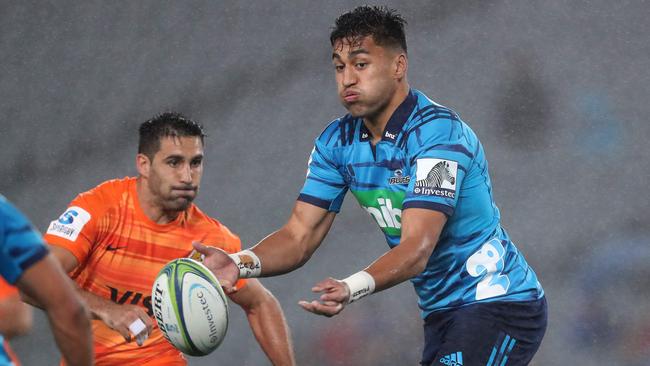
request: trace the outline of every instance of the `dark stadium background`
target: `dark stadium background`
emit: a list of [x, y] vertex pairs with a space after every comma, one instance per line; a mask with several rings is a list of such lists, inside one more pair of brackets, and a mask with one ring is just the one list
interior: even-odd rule
[[[0, 191], [22, 208], [43, 231], [75, 195], [107, 179], [135, 174], [134, 163], [138, 124], [155, 114], [172, 108], [203, 122], [209, 135], [200, 207], [236, 231], [248, 247], [285, 222], [303, 181], [313, 140], [327, 122], [344, 113], [335, 95], [328, 36], [334, 17], [360, 3], [352, 1], [314, 2], [279, 1], [107, 2], [1, 2], [0, 7], [0, 147]], [[506, 229], [537, 272], [547, 293], [550, 309], [549, 329], [534, 365], [647, 365], [650, 361], [650, 317], [644, 309], [648, 302], [650, 246], [648, 184], [650, 177], [649, 121], [650, 3], [646, 1], [421, 1], [393, 2], [408, 20], [410, 83], [440, 103], [456, 110], [481, 138], [489, 160], [495, 195]], [[359, 270], [387, 249], [378, 228], [349, 196], [331, 234], [309, 264], [294, 273], [263, 281], [281, 301], [293, 334], [298, 363], [302, 365], [415, 365], [423, 343], [415, 296], [409, 283], [355, 303], [334, 319], [311, 316], [296, 305], [300, 299], [311, 299], [310, 286], [328, 275], [341, 278]], [[223, 346], [208, 357], [191, 359], [190, 365], [267, 365], [238, 307], [231, 308], [232, 325]], [[11, 342], [25, 365], [55, 365], [58, 355], [43, 315], [38, 311], [32, 333]]]

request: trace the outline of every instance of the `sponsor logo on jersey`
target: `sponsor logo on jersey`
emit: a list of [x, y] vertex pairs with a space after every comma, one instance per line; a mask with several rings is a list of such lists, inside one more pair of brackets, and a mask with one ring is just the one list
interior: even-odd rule
[[407, 184], [410, 182], [411, 178], [410, 176], [403, 176], [403, 173], [401, 169], [397, 169], [394, 173], [394, 176], [388, 179], [388, 181], [390, 185], [401, 184]]
[[387, 131], [385, 133], [385, 137], [388, 138], [393, 139], [393, 141], [396, 137], [396, 134], [391, 133]]
[[76, 206], [72, 206], [67, 209], [58, 219], [51, 222], [47, 230], [47, 234], [58, 236], [68, 240], [75, 241], [86, 223], [91, 220], [91, 215], [84, 209]]
[[417, 164], [416, 181], [414, 186], [413, 193], [417, 195], [436, 196], [454, 199], [456, 194], [456, 182], [458, 166], [457, 162], [449, 160], [430, 158], [417, 159]]
[[363, 209], [375, 220], [380, 228], [388, 235], [397, 236], [401, 235], [401, 227], [402, 203], [406, 193], [402, 191], [376, 190], [369, 191], [352, 191]]
[[[152, 297], [148, 295], [146, 296], [141, 293], [129, 290], [125, 291], [121, 294], [119, 289], [107, 285], [110, 291], [111, 301], [121, 305], [127, 303], [133, 305], [141, 305], [146, 309], [149, 316], [153, 316], [154, 312], [151, 303]], [[157, 288], [156, 291], [160, 291]]]
[[456, 352], [451, 354], [450, 354], [443, 357], [439, 360], [439, 363], [449, 366], [463, 366], [463, 361], [462, 352]]

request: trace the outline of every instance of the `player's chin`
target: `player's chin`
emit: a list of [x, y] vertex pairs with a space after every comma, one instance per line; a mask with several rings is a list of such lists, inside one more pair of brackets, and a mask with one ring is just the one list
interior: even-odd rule
[[184, 211], [189, 208], [192, 203], [194, 199], [194, 197], [186, 196], [180, 196], [168, 202], [168, 209], [174, 211]]
[[352, 117], [357, 118], [363, 118], [366, 114], [366, 108], [357, 103], [343, 103], [344, 106], [348, 111]]

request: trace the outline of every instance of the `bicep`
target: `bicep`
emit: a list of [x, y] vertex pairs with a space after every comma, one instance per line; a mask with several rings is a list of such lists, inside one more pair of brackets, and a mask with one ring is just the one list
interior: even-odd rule
[[447, 216], [442, 212], [433, 210], [417, 208], [411, 208], [403, 210], [401, 221], [402, 225], [401, 232], [401, 243], [412, 243], [423, 248], [433, 250], [439, 238], [443, 228], [447, 220]]
[[300, 238], [299, 242], [306, 242], [310, 247], [319, 245], [327, 234], [336, 216], [336, 212], [329, 211], [314, 205], [300, 201], [297, 201], [295, 205], [290, 218], [284, 228], [290, 232], [292, 236]]
[[77, 257], [69, 250], [65, 248], [58, 246], [54, 245], [50, 245], [50, 249], [53, 256], [60, 262], [61, 266], [66, 273], [70, 273], [77, 267], [79, 263]]

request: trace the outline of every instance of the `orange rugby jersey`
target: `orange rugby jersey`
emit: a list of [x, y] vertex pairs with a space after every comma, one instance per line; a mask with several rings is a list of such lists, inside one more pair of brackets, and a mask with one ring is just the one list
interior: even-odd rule
[[[13, 286], [8, 283], [0, 276], [0, 301], [14, 297], [18, 298], [19, 296], [17, 288]], [[0, 343], [0, 348], [4, 348], [4, 352], [8, 355], [10, 360], [14, 363], [15, 366], [20, 366], [20, 363], [16, 357], [13, 353], [6, 340], [1, 337], [2, 341]], [[4, 317], [8, 316], [12, 316], [12, 314], [7, 314], [0, 312], [0, 320]], [[0, 353], [2, 353], [3, 349], [0, 349]], [[4, 358], [0, 356], [0, 359]]]
[[[156, 224], [144, 214], [137, 199], [136, 178], [124, 178], [104, 182], [95, 188], [76, 197], [59, 219], [52, 221], [43, 239], [50, 244], [69, 249], [79, 261], [79, 267], [70, 274], [80, 287], [102, 297], [120, 304], [134, 304], [144, 307], [154, 323], [154, 330], [141, 348], [133, 341], [127, 344], [121, 335], [99, 320], [93, 320], [92, 324], [97, 365], [124, 365], [128, 364], [151, 365], [186, 365], [183, 355], [165, 340], [153, 317], [151, 298], [151, 289], [156, 276], [162, 267], [171, 260], [189, 255], [192, 250], [192, 241], [198, 241], [233, 253], [241, 250], [241, 243], [239, 238], [216, 220], [207, 216], [194, 204], [174, 221], [163, 225]], [[237, 289], [245, 284], [244, 279], [237, 283]]]

